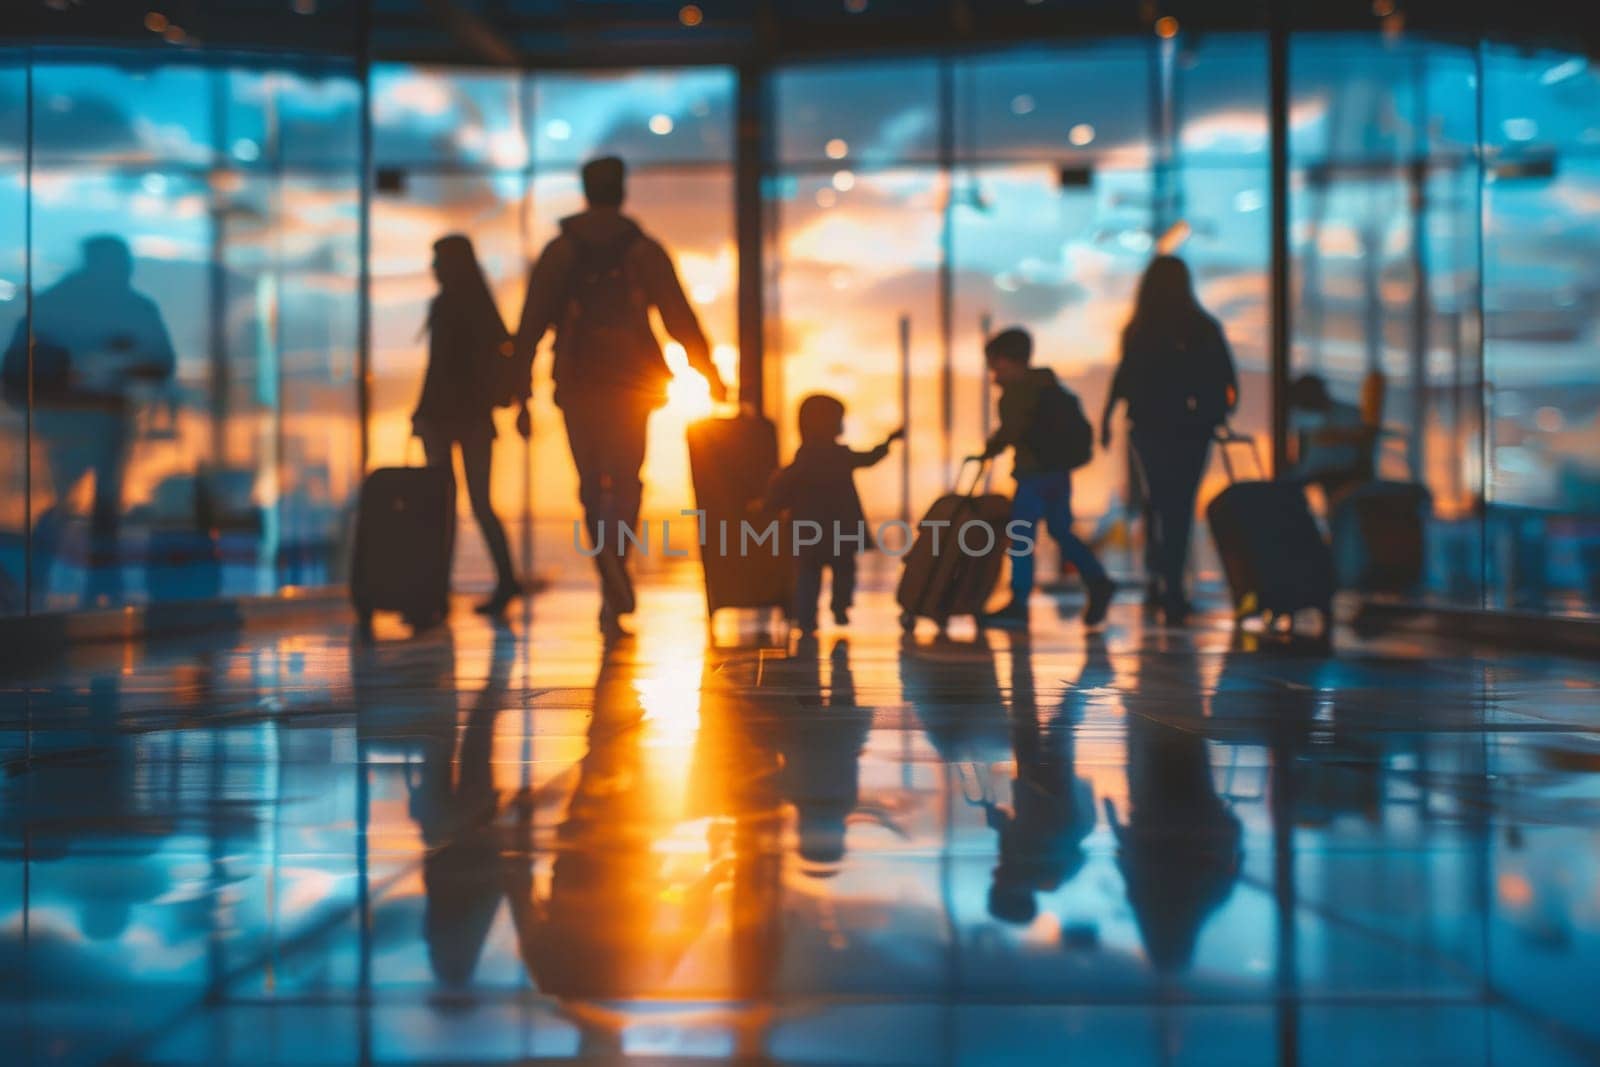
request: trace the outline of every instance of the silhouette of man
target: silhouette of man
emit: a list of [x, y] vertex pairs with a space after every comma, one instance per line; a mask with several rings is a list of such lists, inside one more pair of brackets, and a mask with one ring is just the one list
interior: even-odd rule
[[[173, 376], [176, 358], [157, 304], [132, 287], [133, 258], [127, 243], [117, 236], [100, 235], [83, 241], [81, 266], [36, 297], [33, 306], [33, 430], [46, 458], [53, 501], [35, 525], [35, 588], [48, 591], [49, 572], [65, 529], [67, 500], [85, 474], [94, 474], [94, 494], [91, 521], [91, 576], [84, 596], [92, 602], [102, 594], [114, 599], [121, 593], [117, 552], [124, 471], [133, 422], [132, 386], [137, 382], [165, 382]], [[7, 353], [7, 392], [15, 392], [14, 361]], [[26, 324], [19, 326], [25, 352]]]
[[[684, 347], [690, 366], [707, 379], [714, 399], [722, 400], [727, 392], [710, 358], [708, 344], [665, 249], [623, 213], [625, 166], [617, 157], [603, 157], [585, 163], [581, 175], [589, 210], [561, 221], [561, 234], [547, 245], [530, 272], [526, 299], [516, 339], [517, 353], [531, 367], [538, 346], [548, 329], [555, 328], [553, 376], [556, 404], [563, 412], [591, 544], [600, 549], [606, 527], [611, 527], [611, 555], [625, 553], [616, 524], [637, 522], [649, 414], [665, 402], [670, 372], [649, 320], [649, 309], [656, 308], [669, 335]], [[602, 575], [601, 629], [609, 637], [623, 634], [618, 617], [632, 608], [604, 578], [607, 562], [596, 556]]]

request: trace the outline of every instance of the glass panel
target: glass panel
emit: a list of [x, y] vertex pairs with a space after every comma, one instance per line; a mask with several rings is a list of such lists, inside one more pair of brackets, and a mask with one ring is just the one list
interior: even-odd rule
[[1486, 51], [1487, 142], [1491, 152], [1485, 226], [1485, 371], [1488, 387], [1490, 482], [1486, 535], [1490, 607], [1592, 615], [1600, 610], [1600, 409], [1600, 316], [1594, 297], [1600, 272], [1600, 229], [1593, 220], [1600, 201], [1600, 77], [1577, 55], [1550, 52], [1522, 53], [1498, 47]]
[[535, 160], [541, 166], [571, 166], [597, 155], [618, 154], [631, 165], [669, 161], [725, 161], [732, 156], [734, 73], [726, 68], [689, 68], [683, 69], [545, 74], [533, 79], [533, 119]]
[[877, 167], [901, 161], [932, 160], [938, 156], [939, 70], [932, 60], [865, 65], [832, 64], [785, 69], [772, 76], [777, 156], [781, 164], [828, 163], [833, 160], [848, 160], [851, 165]]
[[92, 159], [110, 163], [179, 162], [204, 165], [213, 158], [212, 121], [213, 90], [208, 72], [203, 67], [183, 65], [148, 66], [140, 65], [119, 66], [35, 59], [35, 149], [36, 162], [45, 167], [56, 161]]
[[[174, 65], [146, 72], [91, 65], [57, 65], [43, 59], [36, 63], [36, 129], [53, 128], [32, 177], [35, 378], [31, 514], [36, 612], [274, 592], [283, 584], [325, 584], [338, 578], [346, 506], [358, 472], [355, 376], [358, 195], [353, 150], [358, 93], [351, 77]], [[129, 136], [116, 135], [112, 115], [123, 116]], [[46, 116], [76, 116], [64, 128]]]
[[[944, 179], [932, 169], [903, 168], [857, 174], [846, 189], [827, 175], [788, 176], [778, 182], [776, 211], [781, 265], [777, 306], [781, 315], [780, 390], [767, 404], [777, 415], [786, 457], [797, 443], [796, 415], [800, 401], [812, 392], [831, 392], [846, 403], [845, 440], [856, 448], [871, 447], [902, 421], [899, 318], [907, 315], [911, 324], [911, 415], [907, 446], [911, 460], [911, 511], [913, 519], [949, 486], [940, 421], [942, 355], [938, 310], [938, 273]], [[901, 471], [899, 452], [878, 466], [858, 472], [856, 481], [870, 521], [879, 522], [900, 517]]]
[[[1293, 375], [1314, 375], [1324, 383], [1333, 405], [1324, 410], [1298, 407], [1291, 420], [1302, 475], [1317, 475], [1324, 507], [1334, 512], [1350, 487], [1335, 468], [1370, 464], [1380, 478], [1421, 484], [1432, 496], [1424, 586], [1431, 595], [1469, 607], [1481, 603], [1480, 433], [1477, 413], [1480, 362], [1475, 331], [1478, 302], [1477, 163], [1457, 147], [1476, 123], [1473, 59], [1468, 51], [1365, 35], [1310, 35], [1295, 42], [1292, 60], [1292, 222], [1295, 251]], [[1373, 434], [1366, 443], [1341, 450], [1315, 444], [1317, 435], [1342, 422]]]
[[375, 66], [372, 86], [375, 159], [378, 165], [410, 165], [424, 168], [472, 166], [515, 168], [526, 166], [528, 155], [520, 107], [523, 79], [514, 73], [449, 71], [394, 65]]
[[1143, 166], [1150, 155], [1150, 92], [1151, 48], [1143, 42], [1110, 40], [1083, 47], [1010, 53], [973, 60], [962, 65], [956, 81], [956, 132], [961, 149], [983, 159], [1033, 159], [1065, 163], [1092, 162], [1124, 168]]

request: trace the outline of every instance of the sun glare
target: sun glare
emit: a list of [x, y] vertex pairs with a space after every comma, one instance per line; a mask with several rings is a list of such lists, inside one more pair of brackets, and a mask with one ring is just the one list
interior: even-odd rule
[[706, 417], [714, 413], [709, 385], [703, 377], [691, 369], [684, 348], [678, 342], [669, 342], [664, 348], [665, 359], [673, 375], [667, 387], [668, 397], [667, 410], [686, 420]]

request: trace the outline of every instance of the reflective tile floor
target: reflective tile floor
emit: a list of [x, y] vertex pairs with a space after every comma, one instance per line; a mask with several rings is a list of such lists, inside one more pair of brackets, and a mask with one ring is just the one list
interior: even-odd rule
[[468, 614], [419, 640], [388, 632], [363, 648], [343, 625], [139, 648], [104, 647], [0, 684], [0, 1062], [227, 1064], [472, 1063], [574, 1058], [821, 1063], [1392, 1064], [1579, 1064], [1600, 1058], [1600, 664], [1533, 655], [1492, 655], [1409, 639], [1343, 644], [1335, 658], [1238, 647], [1220, 620], [1182, 632], [1151, 627], [1120, 605], [1104, 638], [1086, 639], [1064, 604], [1037, 599], [1032, 638], [900, 636], [887, 594], [867, 593], [852, 628], [801, 648], [764, 645], [726, 616], [708, 645], [697, 588], [682, 583], [644, 589], [636, 639], [605, 653], [592, 636], [593, 594], [556, 589], [499, 633]]

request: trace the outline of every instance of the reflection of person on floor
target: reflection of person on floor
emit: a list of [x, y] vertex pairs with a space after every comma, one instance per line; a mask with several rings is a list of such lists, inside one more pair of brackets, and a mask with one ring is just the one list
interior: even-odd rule
[[1147, 492], [1147, 562], [1152, 589], [1146, 603], [1159, 603], [1169, 624], [1182, 624], [1190, 610], [1184, 579], [1197, 495], [1206, 465], [1211, 439], [1238, 403], [1238, 386], [1231, 352], [1222, 326], [1199, 305], [1187, 265], [1178, 257], [1163, 255], [1152, 260], [1141, 279], [1134, 309], [1122, 335], [1122, 353], [1108, 394], [1101, 427], [1101, 445], [1109, 449], [1112, 413], [1119, 402], [1126, 402], [1131, 426], [1131, 441]]
[[[61, 548], [71, 493], [87, 474], [94, 478], [89, 579], [84, 593], [87, 601], [121, 598], [118, 544], [124, 475], [136, 412], [134, 390], [138, 383], [165, 383], [175, 372], [175, 354], [157, 304], [131, 286], [134, 263], [128, 244], [116, 236], [95, 236], [83, 242], [81, 266], [33, 299], [33, 433], [44, 454], [51, 494], [51, 505], [41, 513], [33, 532], [34, 588], [47, 593], [50, 569]], [[6, 354], [5, 385], [9, 396], [27, 395], [27, 321], [22, 322]]]
[[426, 902], [424, 929], [434, 975], [443, 986], [456, 991], [469, 984], [497, 911], [503, 886], [500, 864], [502, 838], [495, 825], [499, 804], [491, 763], [495, 722], [503, 701], [515, 646], [509, 630], [498, 630], [495, 635], [489, 677], [473, 703], [457, 752], [453, 701], [448, 722], [434, 723], [417, 777], [411, 784], [409, 807], [425, 848], [422, 871]]
[[[412, 418], [413, 432], [421, 439], [429, 465], [453, 470], [452, 450], [459, 447], [470, 505], [496, 570], [496, 585], [490, 597], [476, 608], [480, 613], [500, 616], [519, 591], [504, 528], [493, 509], [491, 467], [495, 435], [493, 408], [517, 401], [517, 386], [512, 382], [509, 337], [469, 238], [451, 234], [435, 242], [433, 268], [440, 287], [428, 314], [429, 357], [421, 395]], [[526, 420], [519, 420], [519, 429], [528, 429]]]
[[1026, 641], [1012, 644], [1012, 695], [1010, 714], [1016, 776], [1012, 779], [1010, 808], [1003, 807], [986, 795], [984, 803], [988, 825], [999, 834], [999, 861], [993, 872], [988, 907], [995, 918], [1014, 923], [1031, 923], [1038, 911], [1036, 893], [1055, 891], [1076, 875], [1086, 860], [1081, 844], [1096, 822], [1091, 782], [1074, 774], [1073, 715], [1081, 707], [1082, 691], [1104, 684], [1111, 672], [1103, 641], [1092, 640], [1084, 667], [1054, 716], [1043, 711], [1037, 704], [1030, 651]]
[[942, 635], [930, 643], [917, 643], [911, 635], [902, 635], [898, 664], [902, 697], [915, 711], [930, 742], [944, 761], [951, 764], [996, 762], [1010, 753], [1008, 725], [994, 655], [988, 636], [981, 629], [973, 641], [958, 641]]
[[[593, 713], [588, 730], [589, 749], [578, 766], [577, 781], [556, 836], [548, 897], [539, 899], [528, 871], [509, 867], [507, 889], [524, 962], [542, 993], [569, 1001], [604, 1000], [661, 993], [685, 953], [708, 925], [716, 886], [726, 874], [726, 862], [712, 863], [687, 882], [671, 870], [682, 859], [656, 846], [674, 817], [662, 809], [662, 783], [647, 744], [648, 728], [638, 689], [637, 665], [608, 652], [595, 685]], [[589, 1040], [620, 1040], [620, 1034], [598, 1025], [585, 1028]]]
[[859, 760], [871, 726], [871, 710], [857, 707], [847, 640], [836, 640], [829, 654], [829, 672], [825, 699], [820, 654], [814, 641], [801, 642], [796, 656], [803, 672], [799, 679], [798, 708], [778, 723], [778, 746], [785, 759], [780, 781], [783, 797], [795, 806], [801, 859], [814, 867], [813, 873], [831, 873], [845, 856], [847, 820], [859, 804]]
[[831, 605], [835, 624], [846, 625], [854, 594], [857, 553], [867, 545], [865, 514], [854, 482], [854, 471], [875, 465], [887, 456], [891, 443], [903, 436], [903, 429], [894, 432], [872, 450], [855, 451], [837, 440], [843, 432], [845, 406], [836, 397], [815, 393], [803, 399], [797, 412], [801, 444], [790, 464], [774, 475], [766, 505], [773, 510], [787, 513], [790, 522], [816, 524], [819, 542], [799, 550], [794, 557], [794, 587], [791, 619], [802, 634], [815, 632], [823, 568], [829, 569], [832, 576]]
[[[709, 346], [664, 248], [623, 213], [625, 167], [621, 159], [605, 156], [583, 166], [582, 179], [589, 210], [561, 221], [561, 233], [544, 250], [532, 269], [516, 342], [519, 359], [530, 368], [537, 348], [548, 329], [555, 328], [553, 379], [556, 403], [563, 411], [591, 545], [602, 549], [607, 526], [612, 531], [608, 553], [627, 554], [617, 523], [636, 525], [642, 490], [640, 472], [644, 461], [648, 416], [665, 402], [670, 372], [648, 316], [653, 306], [670, 336], [683, 346], [690, 367], [706, 377], [714, 400], [723, 400], [726, 390], [711, 360]], [[619, 636], [621, 604], [602, 603], [601, 628], [608, 636]]]
[[[1129, 812], [1124, 824], [1108, 800], [1107, 813], [1118, 843], [1118, 863], [1148, 958], [1161, 972], [1176, 973], [1190, 966], [1203, 922], [1230, 896], [1241, 867], [1241, 826], [1214, 785], [1206, 738], [1196, 730], [1203, 718], [1199, 669], [1192, 656], [1162, 657], [1179, 665], [1177, 676], [1161, 679], [1162, 695], [1152, 694], [1148, 707], [1139, 693], [1127, 698], [1127, 777]], [[1192, 694], [1192, 704], [1174, 703], [1174, 694]]]

